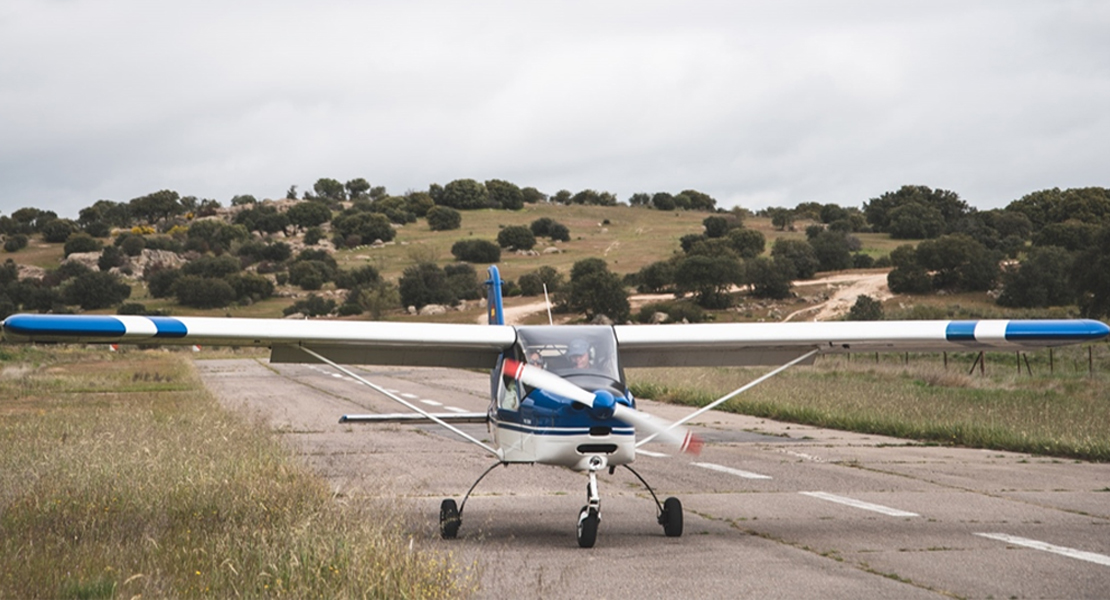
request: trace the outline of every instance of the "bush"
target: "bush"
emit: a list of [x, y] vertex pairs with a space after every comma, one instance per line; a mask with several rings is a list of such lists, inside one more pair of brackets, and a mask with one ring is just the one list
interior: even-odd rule
[[63, 301], [67, 304], [80, 306], [85, 310], [94, 310], [108, 307], [120, 303], [129, 297], [131, 292], [131, 287], [125, 283], [121, 282], [117, 276], [106, 272], [95, 272], [89, 271], [72, 279], [64, 289], [62, 293]]
[[674, 301], [648, 304], [642, 307], [637, 316], [637, 320], [641, 323], [650, 323], [655, 314], [660, 312], [666, 314], [669, 322], [680, 322], [697, 323], [707, 321], [709, 316], [699, 305], [690, 302]]
[[67, 239], [64, 246], [64, 256], [68, 256], [75, 253], [95, 252], [101, 250], [102, 244], [98, 241], [85, 233], [76, 233], [70, 235]]
[[21, 234], [14, 234], [7, 237], [4, 244], [4, 250], [10, 253], [19, 251], [28, 245], [29, 239], [27, 235], [19, 233]]
[[173, 287], [179, 277], [183, 275], [180, 269], [164, 268], [160, 268], [146, 273], [145, 278], [150, 295], [155, 298], [166, 298], [174, 295]]
[[146, 240], [143, 236], [133, 235], [129, 235], [124, 237], [118, 247], [128, 256], [139, 256], [146, 247]]
[[98, 260], [97, 264], [100, 271], [109, 271], [113, 268], [122, 266], [127, 263], [127, 258], [120, 249], [114, 246], [109, 246], [104, 248]]
[[404, 306], [412, 306], [419, 308], [429, 304], [454, 304], [457, 300], [447, 284], [447, 276], [443, 269], [430, 262], [423, 262], [405, 269], [399, 280], [400, 300]]
[[488, 240], [476, 239], [470, 239], [466, 240], [459, 240], [451, 247], [451, 252], [458, 260], [475, 263], [497, 263], [501, 257], [501, 248], [496, 244]]
[[41, 231], [44, 241], [50, 243], [63, 243], [73, 234], [80, 230], [76, 223], [68, 219], [54, 219], [43, 224]]
[[334, 272], [327, 264], [321, 261], [311, 260], [295, 262], [289, 269], [289, 283], [300, 287], [304, 290], [318, 290], [327, 282], [332, 279]]
[[195, 275], [208, 278], [216, 278], [225, 277], [240, 272], [242, 267], [240, 261], [236, 257], [224, 255], [219, 257], [207, 256], [203, 256], [187, 263], [181, 269], [184, 274], [189, 275]]
[[430, 229], [434, 231], [442, 231], [458, 229], [461, 225], [461, 213], [453, 208], [445, 206], [434, 206], [427, 211], [426, 216]]
[[376, 268], [370, 265], [350, 270], [342, 270], [337, 272], [334, 279], [337, 287], [343, 289], [352, 289], [360, 287], [367, 287], [378, 284], [381, 280], [380, 274]]
[[335, 311], [336, 307], [336, 301], [329, 299], [325, 299], [312, 293], [307, 299], [299, 300], [292, 305], [283, 309], [283, 314], [287, 316], [296, 313], [311, 317], [328, 315]]
[[196, 275], [181, 275], [173, 285], [173, 292], [180, 304], [197, 308], [215, 308], [227, 306], [235, 299], [235, 290], [225, 279], [201, 277]]
[[529, 250], [533, 248], [537, 240], [529, 228], [522, 226], [509, 226], [504, 228], [498, 233], [497, 240], [498, 244], [503, 248], [507, 248], [511, 250]]
[[269, 298], [274, 293], [274, 284], [268, 277], [254, 273], [245, 272], [233, 275], [226, 279], [234, 291], [235, 299], [240, 302], [248, 300], [253, 302]]
[[854, 321], [872, 321], [881, 320], [885, 317], [881, 303], [868, 295], [859, 295], [850, 310], [847, 316], [847, 320]]
[[521, 295], [530, 296], [537, 296], [543, 294], [543, 290], [545, 283], [548, 293], [554, 293], [560, 289], [563, 283], [563, 276], [555, 268], [545, 265], [532, 272], [522, 275], [518, 281], [519, 290]]

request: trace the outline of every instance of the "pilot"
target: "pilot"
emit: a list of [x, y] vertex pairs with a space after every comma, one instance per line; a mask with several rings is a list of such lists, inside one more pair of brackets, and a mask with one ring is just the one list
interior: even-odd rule
[[589, 343], [582, 339], [575, 339], [568, 345], [567, 356], [569, 358], [572, 368], [581, 369], [588, 369], [590, 366]]

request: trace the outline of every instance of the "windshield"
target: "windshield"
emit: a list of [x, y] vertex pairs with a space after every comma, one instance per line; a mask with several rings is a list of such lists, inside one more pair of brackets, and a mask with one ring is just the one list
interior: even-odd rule
[[621, 382], [615, 336], [612, 328], [607, 326], [533, 326], [516, 328], [525, 358], [529, 363], [563, 376], [582, 374], [600, 375], [616, 382]]

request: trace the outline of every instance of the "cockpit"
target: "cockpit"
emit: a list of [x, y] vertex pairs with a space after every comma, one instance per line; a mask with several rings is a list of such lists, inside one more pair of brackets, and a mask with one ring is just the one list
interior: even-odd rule
[[526, 326], [517, 328], [518, 342], [516, 350], [520, 360], [552, 372], [588, 390], [608, 389], [619, 397], [624, 396], [625, 390], [622, 373], [619, 365], [616, 341], [613, 329], [607, 326]]

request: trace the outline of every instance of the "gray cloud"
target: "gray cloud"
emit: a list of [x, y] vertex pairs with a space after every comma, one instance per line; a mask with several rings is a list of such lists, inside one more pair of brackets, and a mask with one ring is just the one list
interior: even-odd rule
[[0, 10], [0, 212], [34, 204], [70, 214], [100, 198], [126, 200], [164, 187], [225, 202], [237, 193], [277, 197], [292, 183], [306, 189], [319, 177], [364, 177], [397, 193], [463, 177], [506, 179], [545, 190], [595, 188], [626, 198], [634, 192], [698, 188], [726, 205], [761, 206], [814, 201], [855, 205], [906, 183], [953, 189], [977, 207], [995, 207], [1043, 187], [1106, 186], [1105, 156], [1110, 155], [1110, 6], [1099, 2], [756, 2], [752, 3], [572, 2], [536, 5], [507, 2], [194, 2], [171, 5], [134, 0], [10, 1]]

